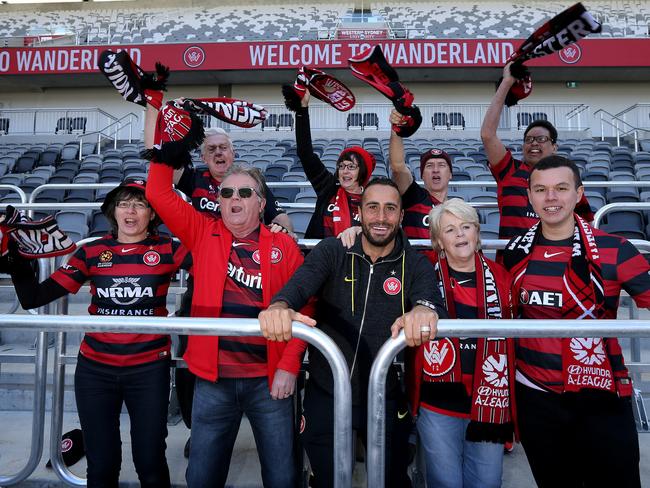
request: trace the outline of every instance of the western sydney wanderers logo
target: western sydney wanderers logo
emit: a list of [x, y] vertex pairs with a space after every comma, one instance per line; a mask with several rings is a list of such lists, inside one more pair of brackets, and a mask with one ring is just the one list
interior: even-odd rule
[[183, 60], [186, 65], [191, 68], [196, 68], [202, 65], [206, 58], [204, 50], [201, 47], [193, 45], [186, 49], [183, 55]]
[[503, 388], [508, 386], [508, 375], [507, 358], [505, 354], [493, 354], [486, 358], [482, 365], [482, 371], [485, 377], [485, 380], [491, 385], [497, 388]]
[[528, 304], [530, 297], [529, 293], [526, 289], [522, 287], [520, 291], [520, 302], [525, 305], [526, 304]]
[[155, 266], [159, 264], [161, 260], [161, 257], [159, 253], [155, 251], [151, 250], [146, 252], [143, 256], [143, 262], [148, 266]]
[[456, 362], [456, 350], [450, 338], [441, 339], [430, 341], [424, 345], [423, 351], [425, 362], [424, 369], [424, 373], [430, 376], [435, 377], [443, 376], [452, 370]]
[[63, 439], [61, 442], [61, 452], [68, 452], [73, 446], [73, 441], [70, 439]]
[[603, 338], [571, 338], [570, 347], [575, 359], [581, 363], [587, 365], [601, 365], [605, 362], [606, 356], [606, 352], [604, 346]]
[[402, 286], [401, 281], [395, 277], [389, 277], [384, 281], [383, 285], [383, 289], [386, 294], [391, 295], [396, 295], [401, 292]]
[[581, 49], [578, 44], [573, 44], [568, 46], [561, 50], [558, 54], [561, 61], [567, 64], [573, 64], [577, 63], [580, 59], [582, 54]]
[[[282, 259], [283, 255], [281, 250], [276, 247], [272, 247], [271, 252], [271, 264], [275, 264], [279, 263]], [[260, 263], [260, 253], [258, 249], [253, 253], [252, 258], [255, 263], [259, 265]]]

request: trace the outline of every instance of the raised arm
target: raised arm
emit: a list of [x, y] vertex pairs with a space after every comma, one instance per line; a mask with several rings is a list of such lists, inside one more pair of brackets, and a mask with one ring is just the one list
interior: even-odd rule
[[[145, 112], [144, 133], [144, 144], [146, 149], [150, 149], [153, 147], [155, 140], [155, 131], [157, 119], [159, 112], [155, 107], [150, 104], [147, 104]], [[177, 186], [185, 169], [181, 168], [177, 170], [174, 170], [173, 179], [173, 184]]]
[[[389, 161], [391, 172], [391, 179], [397, 184], [400, 194], [403, 195], [409, 187], [413, 181], [413, 176], [409, 168], [406, 163], [404, 145], [401, 137], [391, 130], [389, 146]], [[400, 124], [402, 120], [403, 116], [393, 108], [390, 117], [391, 124]]]
[[510, 73], [511, 62], [503, 68], [503, 79], [492, 99], [485, 116], [481, 128], [481, 138], [485, 149], [489, 164], [494, 167], [502, 160], [505, 155], [507, 150], [497, 135], [497, 131], [502, 110], [505, 104], [506, 96], [516, 80]]
[[306, 175], [318, 195], [337, 182], [335, 176], [327, 169], [313, 149], [311, 136], [309, 114], [308, 110], [309, 96], [308, 91], [301, 101], [302, 107], [296, 113], [296, 131], [295, 129], [297, 148], [297, 153]]

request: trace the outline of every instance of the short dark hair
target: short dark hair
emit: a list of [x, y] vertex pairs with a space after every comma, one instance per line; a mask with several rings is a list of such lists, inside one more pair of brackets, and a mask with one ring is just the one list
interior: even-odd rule
[[[118, 231], [118, 226], [115, 217], [115, 210], [118, 202], [123, 201], [136, 200], [149, 204], [142, 189], [126, 186], [117, 190], [113, 198], [107, 203], [106, 207], [102, 210], [111, 227], [111, 234], [116, 238]], [[156, 212], [154, 219], [149, 222], [148, 227], [149, 234], [154, 235], [158, 233], [157, 228], [162, 222], [162, 221]]]
[[336, 176], [338, 180], [339, 175], [338, 164], [345, 160], [349, 160], [358, 165], [359, 170], [357, 179], [357, 183], [362, 186], [366, 180], [368, 176], [368, 168], [366, 167], [366, 163], [363, 157], [357, 152], [353, 150], [349, 150], [342, 153], [337, 160], [336, 165]]
[[576, 189], [583, 185], [581, 178], [580, 171], [577, 165], [569, 159], [562, 156], [554, 155], [550, 155], [539, 160], [539, 161], [531, 170], [529, 177], [528, 185], [530, 189], [532, 172], [556, 168], [560, 168], [564, 167], [568, 168], [573, 172], [575, 183], [575, 187]]
[[399, 188], [395, 182], [390, 178], [382, 176], [378, 176], [371, 179], [368, 183], [364, 188], [364, 191], [362, 197], [363, 201], [363, 196], [367, 191], [370, 187], [379, 185], [384, 186], [388, 186], [394, 188], [400, 198], [398, 198], [400, 210], [402, 207], [402, 201], [400, 192]]
[[557, 142], [558, 134], [557, 130], [554, 125], [546, 120], [535, 120], [528, 125], [524, 132], [523, 136], [524, 140], [530, 130], [536, 127], [541, 127], [546, 129], [549, 133], [550, 139], [551, 137], [551, 142], [555, 144]]

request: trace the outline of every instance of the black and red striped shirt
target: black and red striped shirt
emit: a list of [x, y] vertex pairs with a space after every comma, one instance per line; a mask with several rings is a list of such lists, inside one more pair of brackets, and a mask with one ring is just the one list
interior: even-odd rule
[[[559, 241], [549, 241], [542, 236], [534, 248], [521, 285], [519, 300], [520, 318], [551, 320], [562, 319], [563, 276], [570, 259], [572, 251], [572, 238]], [[621, 289], [625, 290], [635, 301], [639, 307], [650, 307], [650, 265], [634, 246], [623, 238], [594, 229], [594, 234], [600, 257], [601, 272], [603, 277], [605, 318], [616, 319]], [[562, 366], [562, 338], [521, 338], [516, 341], [517, 369], [534, 384], [548, 390], [559, 392], [563, 391]], [[610, 338], [610, 359], [614, 372], [625, 369], [622, 353], [616, 338]], [[504, 254], [504, 266], [511, 270], [515, 263], [508, 260], [513, 255], [506, 250]], [[612, 335], [616, 336], [616, 331], [612, 330]]]
[[[338, 193], [335, 193], [326, 208], [322, 218], [323, 224], [323, 238], [330, 237], [336, 237], [337, 235], [334, 229], [334, 210]], [[351, 221], [352, 226], [357, 226], [361, 225], [359, 214], [359, 209], [361, 202], [361, 194], [353, 194], [346, 192]]]
[[[215, 216], [219, 216], [219, 205], [217, 201], [220, 182], [213, 177], [208, 170], [199, 171], [192, 168], [185, 168], [176, 188], [181, 191], [191, 199], [192, 206], [199, 211], [210, 214]], [[264, 189], [266, 202], [264, 213], [264, 223], [268, 225], [280, 214], [285, 213], [269, 188], [265, 185]]]
[[[255, 318], [263, 308], [262, 281], [259, 254], [259, 231], [255, 231], [244, 239], [234, 238], [228, 263], [227, 276], [224, 287], [221, 317], [240, 318]], [[218, 364], [219, 377], [234, 378], [241, 378], [264, 377], [268, 374], [267, 359], [267, 342], [264, 337], [244, 336], [220, 336], [219, 341]]]
[[[510, 239], [518, 235], [523, 234], [539, 220], [529, 201], [527, 192], [528, 188], [528, 181], [531, 169], [527, 164], [520, 160], [514, 159], [510, 151], [507, 151], [503, 159], [496, 166], [488, 165], [497, 183], [497, 198], [500, 215], [499, 235], [500, 239]], [[594, 215], [584, 194], [574, 211], [588, 222], [593, 221]]]
[[429, 239], [429, 213], [432, 207], [441, 203], [426, 190], [418, 185], [414, 178], [411, 184], [402, 196], [402, 203], [404, 210], [404, 217], [402, 223], [402, 227], [409, 239]]
[[[167, 237], [151, 236], [140, 242], [124, 244], [108, 235], [80, 247], [66, 264], [59, 269], [50, 277], [70, 293], [76, 293], [86, 281], [90, 280], [91, 303], [88, 310], [91, 315], [104, 315], [130, 317], [139, 316], [167, 316], [166, 301], [168, 288], [172, 277], [180, 267], [188, 267], [189, 255], [185, 247]], [[170, 351], [170, 340], [168, 335], [131, 333], [86, 333], [80, 347], [80, 354], [97, 362], [114, 366], [133, 366], [169, 357]]]
[[[460, 355], [462, 378], [462, 383], [429, 382], [425, 374], [421, 387], [421, 406], [445, 414], [465, 418], [469, 418], [471, 410], [471, 395], [475, 365], [477, 338], [460, 338]], [[476, 319], [478, 315], [478, 309], [476, 283], [476, 272], [459, 272], [449, 268], [449, 272], [454, 299], [456, 316], [449, 318], [470, 319]]]

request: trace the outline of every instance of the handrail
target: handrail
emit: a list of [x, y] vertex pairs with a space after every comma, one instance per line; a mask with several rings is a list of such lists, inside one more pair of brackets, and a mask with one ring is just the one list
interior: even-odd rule
[[[25, 465], [17, 474], [5, 476], [0, 475], [0, 486], [7, 486], [17, 484], [28, 478], [34, 471], [40, 462], [42, 456], [44, 440], [45, 410], [47, 382], [47, 366], [48, 340], [46, 331], [38, 330], [35, 348], [34, 365], [34, 390], [30, 452]], [[39, 270], [39, 280], [43, 280], [49, 277], [49, 267]], [[49, 304], [40, 309], [45, 312], [49, 312]], [[36, 319], [37, 315], [27, 315], [28, 318]], [[15, 317], [12, 313], [4, 316]], [[0, 329], [3, 325], [0, 321]]]
[[601, 220], [605, 214], [611, 211], [616, 210], [650, 210], [650, 202], [618, 202], [614, 203], [607, 204], [602, 207], [595, 213], [594, 218], [593, 225], [595, 228], [599, 228]]
[[[448, 319], [438, 321], [437, 337], [610, 337], [614, 330], [616, 337], [650, 337], [650, 320], [560, 320], [554, 321], [524, 320], [490, 320]], [[368, 487], [383, 488], [385, 484], [385, 456], [386, 378], [388, 370], [395, 356], [407, 346], [403, 330], [396, 339], [389, 339], [379, 351], [371, 368], [368, 391], [367, 450], [367, 465]]]
[[[143, 333], [154, 334], [211, 335], [232, 336], [262, 336], [258, 319], [213, 319], [194, 317], [189, 318], [169, 317], [117, 317], [50, 315], [2, 315], [0, 317], [0, 327], [27, 330], [54, 332], [108, 332], [123, 333], [137, 330]], [[350, 488], [352, 479], [352, 465], [351, 388], [349, 380], [349, 370], [346, 360], [333, 340], [319, 329], [295, 321], [292, 326], [292, 333], [294, 337], [304, 340], [317, 347], [326, 358], [331, 366], [334, 379], [334, 459], [335, 487], [340, 488]], [[82, 486], [76, 476], [68, 478], [66, 473], [57, 472], [63, 481], [76, 486]], [[51, 457], [60, 456], [60, 446], [53, 434], [52, 446], [54, 450]]]
[[[638, 151], [638, 130], [644, 130], [634, 126], [618, 116], [611, 113], [603, 109], [599, 109], [592, 115], [596, 116], [600, 113], [601, 133], [601, 141], [604, 141], [604, 123], [615, 129], [616, 132], [617, 146], [620, 146], [620, 138], [632, 134], [634, 135], [634, 141], [635, 151]], [[627, 130], [620, 129], [618, 125], [619, 122], [630, 128]], [[609, 116], [611, 120], [604, 120], [603, 114]], [[615, 123], [611, 121], [617, 121]]]
[[[132, 142], [132, 133], [133, 119], [139, 120], [138, 114], [131, 112], [117, 119], [112, 115], [113, 122], [99, 130], [83, 134], [78, 134], [79, 146], [79, 151], [80, 157], [83, 153], [83, 138], [90, 136], [97, 135], [97, 154], [101, 154], [101, 140], [102, 136], [113, 141], [115, 150], [117, 147], [118, 133], [125, 127], [129, 126], [129, 142]], [[113, 133], [114, 137], [105, 133], [106, 130], [117, 124], [118, 128]], [[119, 124], [128, 117], [130, 119], [127, 124], [123, 127]]]

